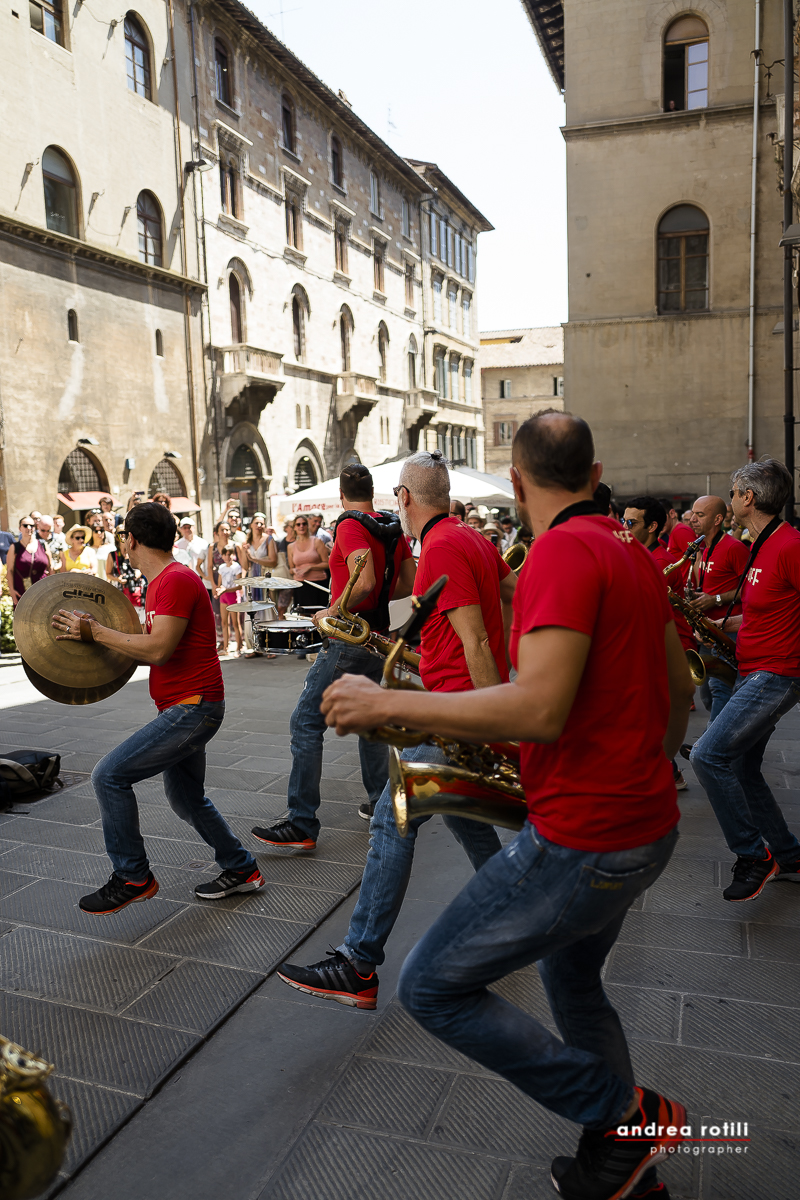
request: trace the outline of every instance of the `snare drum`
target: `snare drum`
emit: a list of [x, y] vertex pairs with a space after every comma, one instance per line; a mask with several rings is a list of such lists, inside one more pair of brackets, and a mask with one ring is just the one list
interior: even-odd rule
[[321, 635], [311, 620], [298, 619], [274, 621], [268, 624], [260, 624], [255, 627], [255, 641], [256, 649], [265, 652], [284, 654], [315, 652], [322, 648]]

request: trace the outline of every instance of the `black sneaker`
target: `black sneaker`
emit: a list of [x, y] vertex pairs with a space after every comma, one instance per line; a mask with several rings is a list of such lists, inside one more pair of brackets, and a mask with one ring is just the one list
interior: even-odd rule
[[630, 1200], [670, 1200], [668, 1190], [666, 1186], [663, 1182], [657, 1181], [652, 1185], [645, 1185], [643, 1190], [634, 1190], [630, 1195]]
[[272, 826], [264, 827], [253, 827], [251, 831], [254, 837], [272, 847], [306, 851], [313, 851], [316, 847], [316, 841], [304, 835], [288, 820], [281, 820]]
[[358, 809], [358, 816], [367, 821], [371, 821], [375, 810], [375, 804], [368, 802], [363, 802]]
[[739, 856], [732, 869], [733, 880], [723, 892], [723, 899], [734, 902], [746, 901], [757, 897], [761, 892], [766, 882], [778, 873], [779, 866], [768, 849], [766, 855], [763, 859], [743, 856]]
[[265, 886], [265, 881], [258, 868], [254, 866], [241, 871], [228, 870], [224, 871], [215, 879], [203, 884], [198, 885], [194, 890], [195, 896], [202, 899], [217, 900], [236, 893], [244, 893], [259, 890]]
[[690, 759], [691, 750], [693, 749], [693, 744], [687, 743], [683, 743], [680, 747], [679, 752], [687, 761]]
[[[569, 1200], [619, 1200], [630, 1195], [641, 1177], [652, 1167], [666, 1158], [671, 1149], [684, 1141], [679, 1129], [686, 1124], [686, 1110], [681, 1104], [669, 1100], [655, 1092], [636, 1087], [639, 1109], [629, 1121], [605, 1131], [583, 1130], [576, 1158], [558, 1157], [552, 1163], [551, 1178], [557, 1192]], [[658, 1197], [660, 1192], [651, 1190], [651, 1194]]]
[[306, 967], [283, 964], [277, 972], [278, 976], [291, 987], [310, 995], [333, 1000], [345, 1005], [361, 1009], [372, 1010], [376, 1009], [379, 980], [375, 971], [365, 977], [358, 974], [348, 959], [338, 951], [330, 950], [326, 959]]
[[144, 883], [138, 884], [129, 883], [113, 872], [106, 884], [98, 890], [79, 899], [79, 906], [81, 910], [95, 915], [112, 913], [118, 911], [131, 903], [147, 900], [155, 896], [159, 889], [158, 883], [150, 871]]
[[778, 873], [772, 877], [772, 881], [783, 881], [796, 882], [800, 883], [800, 858], [788, 863], [778, 863]]

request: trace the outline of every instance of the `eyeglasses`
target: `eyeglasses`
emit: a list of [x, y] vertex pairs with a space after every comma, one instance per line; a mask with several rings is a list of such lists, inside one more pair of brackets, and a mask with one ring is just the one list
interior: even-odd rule
[[635, 523], [636, 525], [637, 518], [622, 518], [621, 522], [624, 527], [631, 528]]
[[397, 498], [401, 490], [405, 490], [410, 494], [409, 490], [407, 486], [402, 484], [393, 488], [393, 495]]
[[85, 541], [85, 535], [76, 533], [76, 534], [71, 535], [72, 539], [75, 540]]
[[24, 529], [28, 529], [32, 530], [35, 529], [35, 525], [31, 523], [23, 523], [20, 527]]

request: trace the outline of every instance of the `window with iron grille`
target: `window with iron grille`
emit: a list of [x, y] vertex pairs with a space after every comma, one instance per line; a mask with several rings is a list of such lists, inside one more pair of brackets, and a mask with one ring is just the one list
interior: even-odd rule
[[658, 310], [661, 314], [708, 310], [709, 304], [709, 220], [701, 210], [691, 205], [678, 205], [668, 211], [660, 221], [658, 231]]
[[296, 490], [302, 490], [314, 486], [317, 482], [317, 474], [313, 462], [308, 456], [304, 456], [299, 461], [295, 469], [294, 476], [294, 481]]
[[255, 454], [251, 447], [241, 444], [234, 453], [231, 461], [230, 474], [232, 479], [244, 481], [258, 479], [261, 475], [259, 464]]
[[163, 493], [171, 497], [177, 497], [185, 494], [183, 480], [171, 460], [164, 458], [156, 464], [149, 481], [148, 490], [150, 495]]
[[151, 77], [149, 44], [143, 29], [134, 16], [130, 13], [125, 17], [124, 26], [128, 89], [151, 100]]
[[67, 493], [85, 491], [105, 491], [104, 483], [101, 479], [97, 466], [87, 453], [79, 448], [75, 448], [68, 454], [61, 467], [59, 475], [58, 490], [62, 493]]

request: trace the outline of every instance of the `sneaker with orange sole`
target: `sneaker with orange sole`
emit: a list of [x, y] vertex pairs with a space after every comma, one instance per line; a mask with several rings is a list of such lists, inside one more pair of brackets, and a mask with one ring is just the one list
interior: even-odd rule
[[97, 915], [101, 915], [117, 912], [129, 904], [146, 900], [156, 896], [160, 886], [150, 871], [142, 883], [132, 883], [124, 880], [114, 872], [106, 883], [98, 890], [80, 898], [78, 907], [85, 912]]

